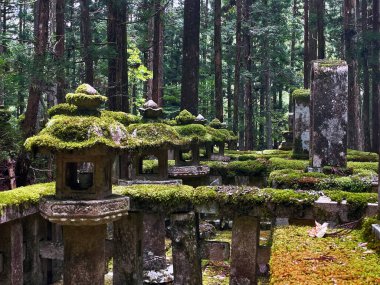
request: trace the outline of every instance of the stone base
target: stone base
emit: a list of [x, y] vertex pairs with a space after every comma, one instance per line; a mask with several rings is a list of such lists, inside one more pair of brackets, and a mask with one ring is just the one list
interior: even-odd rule
[[139, 185], [144, 184], [151, 184], [170, 185], [181, 185], [183, 184], [181, 179], [160, 180], [123, 180], [119, 179], [118, 181], [118, 185], [123, 186]]
[[211, 169], [207, 166], [173, 166], [175, 167], [170, 167], [168, 171], [169, 177], [176, 178], [192, 178], [203, 177], [208, 175]]
[[281, 143], [278, 149], [280, 150], [289, 151], [287, 150], [292, 150], [293, 148], [293, 143], [291, 142], [284, 141], [282, 142]]
[[378, 224], [372, 224], [372, 231], [377, 239], [380, 240], [380, 225]]

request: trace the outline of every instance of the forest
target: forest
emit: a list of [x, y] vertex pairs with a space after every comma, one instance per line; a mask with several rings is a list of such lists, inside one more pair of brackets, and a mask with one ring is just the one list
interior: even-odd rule
[[[317, 59], [345, 59], [349, 67], [348, 148], [376, 152], [379, 146], [380, 36], [378, 0], [123, 0], [51, 0], [19, 1], [5, 0], [0, 2], [1, 29], [0, 52], [0, 105], [11, 112], [11, 126], [0, 133], [0, 158], [3, 167], [14, 163], [20, 186], [27, 183], [24, 178], [32, 160], [22, 147], [24, 140], [37, 133], [48, 120], [48, 109], [65, 101], [65, 94], [72, 91], [82, 83], [88, 83], [108, 98], [107, 109], [135, 114], [148, 97], [164, 108], [165, 118], [174, 118], [181, 110], [186, 109], [196, 116], [200, 114], [210, 121], [216, 117], [237, 134], [239, 150], [278, 149], [284, 131], [288, 129], [288, 113], [292, 111], [291, 91], [300, 88], [310, 88], [310, 61]], [[33, 162], [35, 171], [44, 171], [48, 166]]]

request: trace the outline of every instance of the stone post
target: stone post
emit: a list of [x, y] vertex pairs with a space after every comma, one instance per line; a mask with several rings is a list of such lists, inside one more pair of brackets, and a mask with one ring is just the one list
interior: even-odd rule
[[293, 142], [293, 156], [297, 158], [309, 158], [310, 142], [310, 90], [306, 89], [298, 89], [293, 91], [292, 95], [294, 99], [294, 107]]
[[23, 242], [23, 230], [21, 220], [15, 220], [15, 221], [6, 223], [0, 225], [0, 253], [2, 256], [2, 268], [0, 268], [0, 284], [5, 285], [23, 285], [23, 261], [24, 257]]
[[259, 241], [260, 223], [259, 218], [247, 216], [239, 216], [234, 218], [233, 222], [232, 235], [231, 269], [230, 284], [233, 285], [249, 285], [256, 284], [257, 274], [257, 260]]
[[143, 283], [143, 261], [142, 248], [143, 226], [142, 214], [138, 213], [131, 213], [129, 215], [122, 218], [114, 223], [114, 250], [113, 273], [113, 284], [117, 285], [122, 284], [139, 285]]
[[201, 260], [200, 255], [198, 218], [194, 212], [188, 213], [174, 214], [171, 216], [172, 228], [172, 242], [173, 256], [174, 278], [174, 285], [197, 285], [202, 284], [202, 279]]
[[104, 284], [105, 267], [104, 269], [105, 252], [106, 224], [91, 226], [63, 226], [64, 248], [64, 285], [93, 284], [100, 285]]
[[348, 67], [345, 61], [339, 61], [318, 60], [312, 62], [311, 89], [311, 149], [310, 154], [311, 166], [314, 168], [320, 168], [325, 166], [346, 167], [347, 139], [347, 118], [348, 96]]

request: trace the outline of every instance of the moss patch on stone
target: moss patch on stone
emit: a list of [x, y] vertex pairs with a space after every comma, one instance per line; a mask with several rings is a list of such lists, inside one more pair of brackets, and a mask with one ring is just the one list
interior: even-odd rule
[[104, 117], [108, 117], [112, 118], [117, 121], [127, 126], [131, 124], [135, 124], [141, 122], [140, 117], [139, 117], [135, 115], [123, 112], [119, 112], [103, 110], [102, 112], [101, 110], [101, 116]]
[[109, 117], [83, 116], [74, 116], [56, 115], [47, 124], [45, 128], [37, 135], [27, 139], [24, 145], [28, 151], [49, 151], [53, 152], [60, 151], [82, 150], [91, 148], [97, 146], [104, 146], [113, 149], [118, 149], [127, 147], [127, 143], [134, 145], [133, 144], [129, 136], [125, 127], [120, 123]]
[[351, 161], [347, 162], [347, 167], [351, 168], [355, 170], [361, 169], [364, 170], [370, 170], [376, 172], [378, 171], [378, 162], [357, 162], [355, 162]]
[[190, 113], [190, 112], [186, 110], [182, 110], [175, 118], [176, 123], [179, 125], [193, 124], [195, 120], [196, 117]]
[[212, 142], [212, 135], [208, 133], [206, 128], [202, 125], [198, 124], [188, 124], [186, 125], [176, 126], [174, 127], [177, 132], [178, 132], [180, 136], [189, 141], [196, 142], [202, 142], [200, 143], [208, 142]]
[[327, 190], [322, 192], [333, 201], [340, 203], [344, 200], [349, 204], [365, 206], [369, 203], [376, 203], [378, 198], [378, 197], [377, 193], [355, 193], [339, 190]]
[[315, 189], [316, 185], [324, 179], [329, 177], [322, 173], [312, 172], [306, 173], [301, 170], [283, 169], [281, 170], [276, 170], [271, 172], [268, 179], [268, 183], [273, 187], [283, 189], [289, 188], [292, 189]]
[[269, 159], [271, 169], [275, 170], [286, 169], [301, 170], [305, 170], [309, 165], [309, 161], [307, 160], [296, 160], [281, 158], [275, 157], [273, 157]]
[[348, 149], [347, 152], [347, 160], [350, 161], [372, 162], [378, 162], [378, 154], [376, 153], [370, 152], [366, 152], [355, 150]]
[[24, 208], [28, 205], [37, 205], [41, 197], [44, 196], [51, 195], [55, 193], [55, 182], [49, 183], [37, 184], [24, 187], [20, 187], [13, 190], [5, 191], [0, 192], [0, 213], [7, 207], [14, 206], [18, 206], [25, 203]]
[[216, 129], [209, 126], [204, 127], [206, 128], [207, 134], [211, 136], [212, 137], [212, 141], [216, 143], [221, 142], [230, 142], [235, 141], [237, 140], [237, 136], [235, 136], [233, 132], [226, 129]]
[[82, 93], [68, 93], [66, 96], [66, 101], [70, 104], [72, 104], [82, 109], [95, 109], [97, 108], [108, 100], [107, 97], [100, 95], [90, 95]]
[[309, 102], [310, 100], [310, 96], [311, 92], [310, 89], [297, 89], [293, 91], [292, 95], [295, 101], [296, 99], [297, 103], [299, 101], [305, 102]]
[[257, 160], [237, 161], [233, 161], [229, 163], [222, 162], [216, 161], [206, 161], [201, 163], [201, 164], [209, 166], [211, 173], [215, 175], [219, 175], [227, 177], [242, 176], [261, 176], [266, 174], [268, 170], [268, 162], [263, 159], [255, 159]]
[[309, 237], [308, 232], [311, 228], [307, 227], [287, 226], [289, 227], [277, 228], [274, 233], [272, 250], [270, 262], [271, 272], [270, 284], [361, 284], [376, 284], [380, 283], [380, 255], [377, 253], [366, 253], [366, 249], [359, 245], [363, 240], [360, 235], [360, 231], [356, 230], [348, 235], [341, 237], [313, 238]]

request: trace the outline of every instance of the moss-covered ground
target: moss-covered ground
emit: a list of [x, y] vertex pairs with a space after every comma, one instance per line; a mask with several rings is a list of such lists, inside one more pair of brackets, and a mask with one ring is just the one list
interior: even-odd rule
[[271, 284], [361, 284], [380, 284], [380, 253], [366, 247], [365, 241], [360, 230], [355, 230], [348, 234], [338, 237], [313, 238], [308, 235], [309, 227], [290, 226], [286, 227], [277, 228], [274, 233], [272, 252], [270, 264], [271, 270]]

